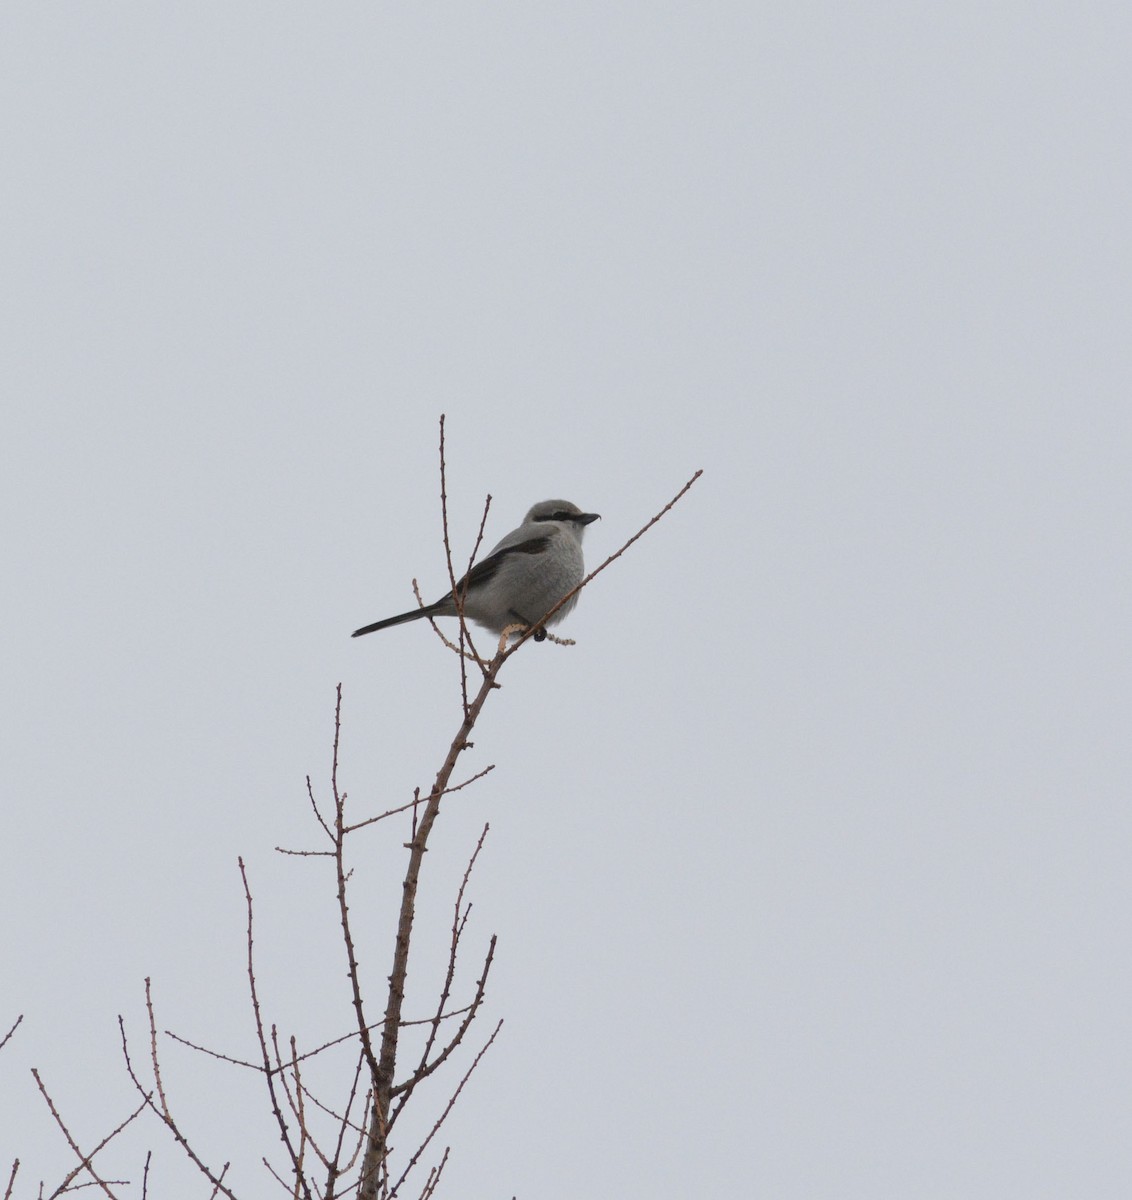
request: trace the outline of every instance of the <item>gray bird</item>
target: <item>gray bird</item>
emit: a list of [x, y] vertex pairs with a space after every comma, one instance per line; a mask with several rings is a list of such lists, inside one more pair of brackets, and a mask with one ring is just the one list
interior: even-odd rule
[[[599, 514], [582, 512], [575, 504], [561, 500], [547, 500], [532, 506], [520, 526], [509, 533], [457, 583], [456, 592], [463, 597], [464, 616], [497, 634], [511, 624], [533, 625], [584, 578], [582, 543], [585, 527], [599, 518]], [[354, 637], [422, 618], [458, 615], [451, 591], [436, 602], [362, 627], [352, 633]], [[547, 624], [559, 623], [576, 604], [576, 595], [556, 611]], [[536, 633], [536, 641], [546, 637], [541, 627]]]

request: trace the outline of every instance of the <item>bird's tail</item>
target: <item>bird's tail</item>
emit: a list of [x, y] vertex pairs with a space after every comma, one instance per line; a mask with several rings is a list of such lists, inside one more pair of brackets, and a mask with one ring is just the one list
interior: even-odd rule
[[418, 608], [374, 623], [355, 630], [351, 636], [356, 637], [371, 633], [378, 630], [426, 617], [438, 615], [438, 606], [434, 604], [423, 608]]

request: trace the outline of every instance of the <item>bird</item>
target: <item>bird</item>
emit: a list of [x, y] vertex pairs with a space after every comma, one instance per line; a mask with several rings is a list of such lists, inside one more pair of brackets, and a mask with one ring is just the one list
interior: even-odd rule
[[[541, 623], [547, 612], [584, 579], [582, 541], [585, 528], [601, 515], [584, 511], [567, 500], [546, 500], [532, 506], [519, 526], [504, 536], [485, 558], [475, 564], [453, 589], [431, 604], [359, 628], [350, 636], [357, 637], [417, 619], [457, 615], [456, 595], [460, 597], [465, 617], [499, 635], [510, 625], [536, 626], [535, 640], [543, 640], [547, 634]], [[552, 625], [562, 620], [578, 601], [575, 594], [545, 622]]]

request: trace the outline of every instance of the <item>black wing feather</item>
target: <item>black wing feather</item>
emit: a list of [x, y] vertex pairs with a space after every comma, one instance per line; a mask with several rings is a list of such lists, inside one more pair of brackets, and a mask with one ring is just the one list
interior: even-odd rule
[[471, 569], [456, 585], [457, 594], [462, 595], [466, 594], [466, 590], [487, 583], [494, 577], [504, 560], [516, 554], [539, 554], [546, 550], [550, 541], [549, 535], [540, 535], [496, 551], [480, 562], [474, 565]]

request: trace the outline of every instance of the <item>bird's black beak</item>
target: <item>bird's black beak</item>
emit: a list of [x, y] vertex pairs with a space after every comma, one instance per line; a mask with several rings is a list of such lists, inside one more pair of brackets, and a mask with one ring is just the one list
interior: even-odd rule
[[600, 514], [592, 513], [583, 513], [573, 518], [575, 523], [584, 526], [600, 519]]

